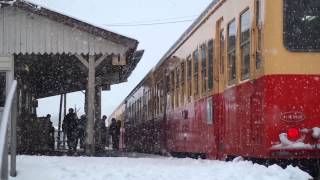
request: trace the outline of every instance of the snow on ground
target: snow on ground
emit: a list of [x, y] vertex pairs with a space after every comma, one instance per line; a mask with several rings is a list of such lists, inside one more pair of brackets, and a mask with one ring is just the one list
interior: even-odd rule
[[247, 161], [240, 161], [228, 162], [208, 160], [181, 159], [164, 157], [152, 158], [138, 158], [116, 157], [68, 157], [64, 156], [60, 157], [32, 156], [17, 156], [17, 164], [18, 176], [15, 178], [10, 178], [10, 180], [108, 180], [195, 180], [281, 180], [306, 180], [311, 178], [308, 174], [295, 167], [289, 166], [285, 169], [275, 165], [267, 167]]

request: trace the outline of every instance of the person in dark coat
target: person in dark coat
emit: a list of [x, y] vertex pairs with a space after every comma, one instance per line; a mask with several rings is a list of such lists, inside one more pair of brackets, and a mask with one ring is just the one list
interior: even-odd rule
[[62, 129], [63, 131], [67, 136], [67, 142], [69, 150], [69, 151], [73, 151], [76, 152], [77, 142], [77, 116], [74, 112], [73, 108], [69, 108], [69, 112], [65, 117], [63, 121]]
[[48, 146], [50, 150], [54, 150], [55, 143], [54, 134], [54, 129], [53, 124], [51, 120], [51, 116], [49, 113], [46, 117], [49, 121], [48, 127], [49, 131], [49, 132], [48, 136], [49, 134], [48, 141]]
[[81, 116], [78, 123], [78, 129], [77, 127], [78, 133], [78, 138], [80, 141], [80, 148], [84, 148], [84, 144], [85, 132], [87, 120], [87, 118], [85, 114], [81, 115]]
[[96, 152], [104, 152], [106, 144], [106, 135], [107, 137], [106, 130], [106, 126], [105, 122], [107, 118], [107, 116], [105, 115], [103, 115], [102, 118], [95, 121], [95, 138]]
[[119, 141], [120, 129], [115, 118], [112, 118], [111, 123], [109, 127], [109, 134], [111, 135], [112, 139], [112, 147], [115, 151], [116, 150], [119, 148]]
[[104, 148], [106, 146], [107, 130], [106, 124], [107, 116], [105, 115], [103, 115], [100, 123], [100, 127], [101, 139], [101, 143]]

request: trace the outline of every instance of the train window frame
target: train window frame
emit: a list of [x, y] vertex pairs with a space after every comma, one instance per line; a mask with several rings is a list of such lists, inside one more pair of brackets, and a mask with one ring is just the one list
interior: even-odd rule
[[[303, 4], [301, 0], [301, 2], [289, 0], [284, 0], [283, 11], [283, 44], [285, 48], [289, 51], [296, 52], [320, 52], [320, 31], [319, 33], [320, 25], [320, 2], [315, 0], [313, 3], [319, 3], [319, 10], [317, 6], [311, 6], [305, 7], [308, 5], [304, 0]], [[310, 13], [315, 13], [315, 15], [311, 14], [304, 14], [308, 9]], [[311, 23], [316, 20], [317, 23]], [[304, 16], [298, 16], [302, 14]], [[311, 9], [315, 11], [311, 11]], [[312, 7], [314, 8], [307, 8]], [[309, 26], [316, 26], [312, 27]], [[311, 35], [314, 34], [314, 36]], [[300, 7], [300, 12], [299, 10]]]
[[[207, 44], [208, 55], [207, 59], [208, 57], [208, 91], [212, 90], [214, 87], [214, 63], [215, 47], [215, 39], [210, 39]], [[212, 48], [209, 48], [210, 47]]]
[[206, 86], [207, 82], [207, 50], [206, 43], [205, 43], [200, 46], [201, 66], [201, 94], [205, 94], [207, 90], [207, 84]]
[[[239, 18], [240, 32], [240, 67], [241, 65], [240, 72], [240, 78], [242, 81], [245, 80], [250, 79], [251, 67], [250, 69], [251, 65], [250, 59], [251, 60], [250, 56], [251, 48], [251, 23], [251, 13], [249, 7], [246, 7], [241, 13]], [[244, 30], [241, 28], [246, 27]], [[247, 54], [244, 54], [245, 50]], [[245, 23], [244, 20], [247, 20]], [[247, 18], [249, 19], [244, 19]]]
[[[236, 64], [237, 58], [237, 26], [236, 19], [234, 18], [228, 23], [227, 28], [227, 73], [228, 85], [231, 85], [236, 83], [237, 79], [237, 62]], [[232, 44], [230, 43], [232, 39], [231, 40], [232, 36], [230, 36], [231, 32], [234, 34], [234, 43]], [[232, 30], [234, 31], [231, 31]]]
[[187, 63], [186, 62], [187, 68], [187, 90], [188, 102], [191, 102], [192, 92], [192, 58], [190, 54], [186, 59]]
[[198, 96], [199, 92], [199, 52], [198, 47], [195, 51], [194, 49], [193, 56], [193, 66], [194, 64], [193, 68], [194, 72], [193, 70], [193, 81], [194, 89], [193, 87], [194, 92], [195, 93], [193, 93], [195, 97]]

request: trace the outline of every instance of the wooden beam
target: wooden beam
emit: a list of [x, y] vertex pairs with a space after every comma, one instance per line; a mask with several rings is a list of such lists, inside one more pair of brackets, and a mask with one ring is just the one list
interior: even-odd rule
[[75, 55], [78, 59], [78, 61], [79, 59], [81, 63], [87, 68], [89, 68], [89, 64], [88, 61], [81, 55], [77, 54]]
[[[64, 106], [64, 110], [63, 108], [64, 112], [64, 113], [63, 117], [64, 119], [67, 113], [66, 110], [67, 97], [66, 94], [63, 94], [63, 98], [64, 104], [63, 102]], [[66, 135], [67, 134], [63, 133], [63, 147], [65, 148], [66, 143], [65, 145], [66, 142], [65, 139], [66, 139]]]
[[88, 89], [88, 107], [87, 122], [86, 133], [87, 131], [85, 149], [87, 155], [91, 156], [94, 155], [94, 146], [95, 148], [94, 141], [94, 131], [95, 111], [95, 107], [94, 109], [95, 101], [95, 57], [93, 56], [89, 56], [89, 61], [88, 84], [87, 82]]
[[95, 64], [95, 68], [97, 68], [103, 61], [103, 60], [109, 55], [105, 54], [103, 55], [98, 59], [96, 60]]
[[59, 112], [58, 129], [57, 144], [57, 149], [60, 149], [61, 141], [61, 122], [62, 118], [61, 120], [62, 112], [62, 107], [63, 103], [62, 105], [63, 100], [63, 96], [61, 93], [60, 97], [60, 101]]

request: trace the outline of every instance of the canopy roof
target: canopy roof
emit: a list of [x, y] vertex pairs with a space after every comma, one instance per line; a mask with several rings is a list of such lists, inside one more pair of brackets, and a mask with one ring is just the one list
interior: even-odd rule
[[138, 41], [134, 39], [115, 33], [105, 29], [77, 19], [64, 14], [23, 0], [5, 1], [0, 1], [0, 28], [0, 43], [0, 56], [10, 56], [14, 55], [15, 63], [15, 73], [20, 82], [27, 84], [30, 89], [36, 98], [41, 98], [66, 93], [83, 90], [85, 89], [88, 77], [87, 67], [77, 57], [81, 56], [88, 59], [89, 56], [93, 56], [97, 59], [103, 56], [103, 60], [96, 68], [96, 85], [101, 86], [107, 89], [113, 84], [125, 82], [142, 57], [144, 51], [137, 51]]

